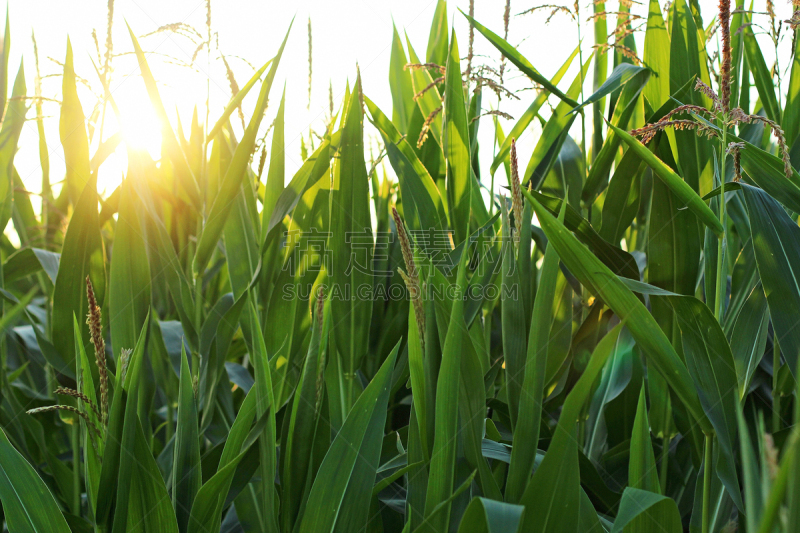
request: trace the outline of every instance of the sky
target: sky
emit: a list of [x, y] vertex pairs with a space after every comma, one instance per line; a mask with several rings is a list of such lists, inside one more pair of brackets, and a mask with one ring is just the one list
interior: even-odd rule
[[[357, 64], [362, 74], [364, 92], [389, 116], [392, 111], [388, 73], [393, 24], [407, 35], [419, 55], [424, 55], [436, 0], [365, 0], [333, 1], [211, 0], [211, 22], [215, 45], [225, 55], [239, 85], [243, 87], [255, 69], [274, 56], [293, 18], [294, 22], [272, 92], [264, 124], [272, 123], [283, 86], [286, 91], [286, 156], [287, 182], [301, 164], [300, 139], [312, 129], [320, 130], [329, 108], [329, 82], [338, 109], [347, 83], [355, 81]], [[166, 109], [188, 129], [196, 105], [204, 123], [206, 98], [209, 94], [211, 125], [232, 96], [224, 65], [213, 48], [211, 61], [204, 51], [192, 58], [206, 31], [207, 0], [117, 0], [114, 4], [112, 35], [114, 56], [111, 92], [122, 113], [121, 127], [109, 110], [102, 137], [106, 138], [121, 128], [126, 141], [159, 156], [160, 132], [134, 57], [126, 23], [138, 37], [157, 80]], [[36, 33], [44, 97], [60, 99], [62, 66], [69, 37], [74, 51], [76, 72], [92, 87], [78, 86], [85, 114], [90, 115], [101, 87], [94, 69], [98, 54], [92, 34], [95, 29], [101, 56], [106, 38], [107, 8], [106, 0], [12, 0], [8, 5], [11, 28], [10, 74], [12, 79], [23, 57], [28, 93], [33, 94], [35, 70], [31, 33]], [[576, 23], [568, 14], [556, 13], [546, 25], [550, 10], [524, 15], [516, 15], [545, 2], [511, 0], [509, 40], [544, 76], [551, 77], [580, 42]], [[42, 189], [35, 120], [27, 121], [14, 164], [30, 192], [37, 193]], [[51, 166], [51, 183], [63, 180], [63, 154], [58, 139], [58, 102], [43, 103]], [[110, 194], [126, 170], [125, 150], [122, 146], [99, 170], [99, 189]], [[501, 35], [505, 0], [477, 0], [474, 18]], [[462, 57], [468, 49], [468, 24], [457, 8], [468, 11], [468, 0], [448, 1], [448, 16], [457, 33]], [[500, 59], [496, 49], [475, 32], [475, 61], [497, 68]], [[579, 5], [584, 57], [588, 57], [593, 40], [590, 2]], [[517, 119], [528, 106], [536, 92], [522, 91], [519, 100], [503, 99], [499, 108]], [[521, 164], [527, 160], [542, 129], [534, 124], [518, 142]], [[491, 121], [484, 120], [481, 127], [481, 160], [487, 168], [492, 158]], [[533, 84], [512, 67], [505, 79], [510, 90], [529, 89]], [[157, 29], [177, 22], [192, 26], [199, 34], [190, 38]], [[709, 24], [717, 9], [715, 0], [699, 0], [705, 22]], [[771, 65], [776, 53], [766, 36], [758, 37], [767, 62]], [[779, 21], [791, 17], [791, 3], [780, 0], [775, 7]], [[308, 20], [312, 26], [311, 98], [309, 103]], [[564, 90], [577, 75], [577, 60], [559, 85]], [[786, 67], [790, 41], [788, 36], [780, 46], [781, 67]], [[246, 98], [243, 111], [248, 122], [258, 89]], [[648, 6], [634, 3], [631, 12], [645, 16]], [[486, 95], [484, 107], [497, 108], [497, 98]], [[380, 150], [374, 132], [367, 134], [376, 154]], [[232, 118], [237, 136], [242, 134], [236, 113]], [[591, 94], [591, 78], [586, 79], [585, 96]], [[616, 0], [610, 0], [607, 11], [618, 10]], [[638, 50], [642, 50], [643, 32], [638, 32]], [[506, 132], [514, 121], [501, 119]], [[755, 10], [766, 10], [765, 4], [757, 0]], [[609, 16], [608, 25], [613, 30], [614, 18]]]

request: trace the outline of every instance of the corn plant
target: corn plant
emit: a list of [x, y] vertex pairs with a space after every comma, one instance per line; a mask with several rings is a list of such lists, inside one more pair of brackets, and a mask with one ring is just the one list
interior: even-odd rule
[[[610, 34], [604, 2], [593, 4], [594, 52], [576, 48], [552, 77], [544, 76], [508, 39], [510, 1], [499, 34], [469, 15], [468, 53], [461, 51], [443, 0], [438, 1], [424, 57], [396, 29], [391, 36], [391, 110], [383, 110], [363, 91], [360, 73], [331, 107], [323, 128], [303, 142], [303, 163], [293, 176], [285, 176], [285, 98], [274, 91], [286, 41], [240, 88], [224, 56], [232, 98], [219, 116], [195, 114], [188, 130], [171, 123], [137, 33], [128, 31], [145, 90], [161, 124], [161, 158], [127, 146], [128, 167], [121, 185], [108, 196], [97, 194], [98, 171], [123, 138], [102, 133], [106, 115], [118, 114], [111, 83], [113, 1], [109, 3], [108, 39], [95, 75], [102, 97], [90, 108], [78, 95], [72, 48], [67, 42], [60, 101], [59, 138], [67, 168], [63, 181], [51, 182], [38, 65], [34, 96], [29, 95], [22, 67], [9, 85], [9, 22], [0, 56], [0, 194], [2, 329], [0, 344], [0, 494], [3, 528], [10, 532], [520, 533], [615, 532], [800, 532], [800, 406], [798, 392], [800, 283], [800, 154], [800, 10], [782, 26], [768, 1], [769, 35], [776, 47], [788, 30], [795, 46], [789, 66], [769, 68], [756, 38], [762, 12], [724, 0], [706, 28], [696, 3], [674, 0], [666, 13], [652, 0], [641, 18], [623, 1]], [[42, 174], [41, 209], [35, 207], [13, 163], [30, 101], [37, 117]], [[206, 34], [181, 23], [158, 29], [195, 36], [212, 61], [211, 2]], [[478, 157], [479, 124], [492, 129], [494, 157], [489, 164]], [[479, 63], [475, 39], [492, 46], [502, 58], [499, 70]], [[531, 101], [505, 134], [503, 100]], [[513, 68], [538, 89], [516, 94], [502, 84]], [[543, 124], [531, 155], [516, 146], [538, 116]], [[545, 7], [580, 22], [579, 5]], [[644, 48], [637, 51], [632, 20], [643, 18]], [[248, 122], [241, 105], [251, 92], [255, 104]], [[369, 134], [379, 140], [380, 156], [370, 153]], [[308, 19], [310, 100], [312, 21]]]

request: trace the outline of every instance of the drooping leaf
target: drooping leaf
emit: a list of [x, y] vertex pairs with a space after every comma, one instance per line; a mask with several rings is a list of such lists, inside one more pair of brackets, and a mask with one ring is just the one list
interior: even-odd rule
[[754, 251], [759, 273], [768, 305], [772, 322], [779, 340], [782, 355], [786, 360], [791, 371], [796, 371], [800, 352], [800, 332], [794, 326], [791, 309], [800, 304], [800, 234], [800, 229], [777, 202], [762, 190], [742, 184], [742, 189], [750, 218]]
[[10, 531], [25, 533], [69, 533], [70, 529], [50, 491], [35, 470], [11, 444], [4, 430], [0, 429], [0, 501], [2, 501], [6, 524]]
[[527, 76], [556, 96], [571, 107], [575, 107], [579, 105], [573, 98], [566, 95], [562, 92], [549, 80], [537, 71], [529, 61], [523, 56], [519, 52], [516, 48], [468, 15], [464, 14], [462, 10], [464, 15], [474, 27], [510, 61]]
[[645, 162], [679, 200], [685, 204], [692, 212], [718, 236], [722, 234], [723, 229], [719, 220], [698, 194], [684, 180], [640, 142], [628, 133], [612, 125], [608, 125], [617, 136]]
[[711, 430], [712, 428], [702, 409], [689, 373], [669, 341], [639, 299], [620, 281], [611, 272], [608, 268], [592, 254], [532, 196], [523, 189], [523, 193], [532, 204], [541, 224], [551, 243], [555, 245], [561, 259], [584, 286], [599, 297], [621, 318], [625, 320], [628, 328], [648, 358], [649, 362], [663, 375], [677, 396], [704, 429]]
[[492, 500], [476, 496], [470, 503], [462, 518], [458, 531], [460, 533], [516, 533], [526, 510], [521, 506]]
[[[498, 150], [490, 167], [490, 172], [493, 174], [502, 163], [507, 160], [510, 150], [512, 140], [520, 139], [522, 135], [530, 124], [536, 117], [539, 111], [551, 93], [545, 89], [536, 98], [520, 117], [506, 136]], [[550, 81], [552, 85], [556, 86], [561, 80], [571, 65], [573, 60], [580, 53], [577, 47], [566, 61], [559, 69]]]
[[646, 491], [630, 487], [625, 489], [620, 505], [620, 510], [614, 522], [612, 533], [634, 533], [651, 531], [655, 528], [668, 533], [679, 533], [683, 530], [677, 504], [670, 498]]

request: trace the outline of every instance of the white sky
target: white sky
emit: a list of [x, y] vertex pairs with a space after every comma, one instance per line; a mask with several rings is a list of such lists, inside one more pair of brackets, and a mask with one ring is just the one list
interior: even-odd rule
[[[232, 56], [242, 56], [257, 68], [275, 54], [293, 15], [296, 19], [271, 94], [271, 105], [263, 124], [272, 123], [284, 81], [287, 88], [286, 134], [287, 150], [287, 181], [300, 165], [300, 138], [310, 127], [320, 129], [328, 108], [328, 82], [332, 81], [335, 104], [339, 106], [347, 80], [354, 81], [357, 61], [360, 65], [365, 93], [389, 116], [392, 108], [388, 77], [392, 24], [407, 32], [419, 56], [424, 56], [436, 0], [355, 0], [339, 2], [313, 0], [283, 1], [212, 0], [212, 27], [219, 37], [219, 48], [227, 57], [241, 87], [253, 74], [248, 64]], [[28, 94], [33, 95], [35, 74], [31, 30], [36, 32], [42, 76], [58, 74], [62, 68], [47, 57], [63, 62], [68, 34], [74, 50], [77, 75], [88, 79], [98, 92], [100, 85], [89, 58], [97, 57], [91, 31], [96, 28], [102, 54], [106, 31], [107, 4], [105, 0], [10, 0], [11, 48], [9, 95], [20, 60], [24, 56]], [[162, 55], [149, 55], [149, 63], [160, 83], [161, 94], [168, 112], [177, 110], [187, 131], [194, 105], [198, 106], [204, 119], [207, 79], [210, 87], [212, 124], [231, 96], [222, 61], [215, 61], [208, 70], [205, 53], [200, 54], [193, 70], [167, 63]], [[548, 9], [533, 15], [514, 16], [545, 1], [512, 1], [509, 40], [546, 76], [551, 77], [579, 42], [576, 25], [566, 14], [557, 14], [547, 26]], [[132, 48], [125, 24], [126, 20], [139, 37], [169, 23], [184, 22], [205, 33], [206, 0], [116, 0], [113, 29], [114, 53], [131, 52]], [[125, 136], [158, 156], [159, 131], [134, 59], [128, 54], [114, 59], [113, 95], [123, 114]], [[39, 192], [41, 176], [35, 121], [26, 122], [15, 164], [29, 191]], [[169, 32], [140, 39], [143, 49], [190, 62], [196, 45]], [[46, 131], [50, 152], [52, 184], [63, 179], [63, 155], [58, 138], [58, 103], [45, 103]], [[476, 0], [475, 19], [502, 35], [504, 0]], [[123, 147], [100, 168], [100, 187], [110, 194], [126, 167]], [[462, 58], [467, 55], [468, 25], [456, 8], [468, 11], [468, 0], [448, 1], [448, 16], [456, 26]], [[476, 31], [475, 42], [476, 63], [485, 62], [496, 67], [499, 57], [495, 49]], [[529, 91], [520, 93], [521, 101], [504, 100], [500, 108], [518, 119], [536, 93]], [[593, 39], [590, 2], [581, 5], [585, 57], [590, 53]], [[487, 170], [492, 156], [491, 120], [483, 120], [481, 161]], [[313, 73], [311, 106], [308, 110], [308, 44], [307, 23], [310, 15], [313, 28]], [[518, 141], [523, 166], [531, 153], [540, 130], [538, 124]], [[60, 99], [61, 78], [54, 76], [43, 79], [43, 96]], [[513, 90], [531, 86], [512, 66], [506, 84]], [[715, 0], [700, 0], [705, 23], [710, 22], [717, 8]], [[78, 86], [87, 117], [96, 101], [88, 89]], [[790, 18], [792, 5], [781, 0], [776, 7], [779, 19]], [[763, 53], [771, 66], [774, 56], [771, 43], [761, 37]], [[245, 99], [245, 115], [248, 122], [258, 86]], [[105, 139], [119, 128], [109, 109]], [[565, 89], [575, 78], [578, 60], [559, 85]], [[484, 92], [484, 108], [497, 105], [496, 99]], [[634, 14], [646, 16], [647, 5], [632, 5]], [[781, 53], [784, 68], [790, 41], [787, 35]], [[610, 0], [606, 10], [617, 11], [617, 0]], [[766, 10], [762, 0], [756, 2], [755, 10]], [[591, 79], [587, 79], [586, 96], [591, 93]], [[503, 125], [507, 132], [514, 123], [506, 120]], [[637, 35], [641, 53], [643, 33]], [[614, 16], [606, 22], [613, 31]], [[232, 122], [240, 124], [235, 113]]]

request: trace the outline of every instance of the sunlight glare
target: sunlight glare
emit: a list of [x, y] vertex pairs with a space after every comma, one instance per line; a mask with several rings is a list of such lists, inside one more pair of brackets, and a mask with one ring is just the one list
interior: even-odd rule
[[121, 129], [123, 140], [128, 148], [147, 151], [155, 161], [160, 159], [162, 138], [161, 131], [161, 126], [151, 105], [147, 102], [143, 103], [137, 101], [136, 105], [129, 105], [121, 106]]

